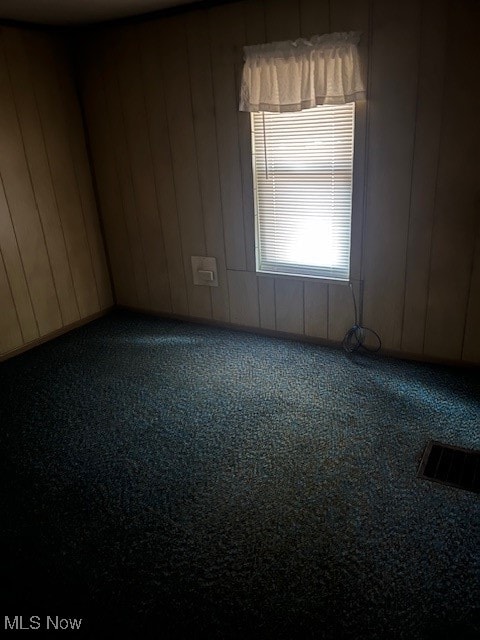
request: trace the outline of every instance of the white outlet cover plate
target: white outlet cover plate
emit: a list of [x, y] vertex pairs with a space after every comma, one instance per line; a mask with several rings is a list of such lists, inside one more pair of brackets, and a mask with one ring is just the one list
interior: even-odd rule
[[[196, 285], [216, 287], [218, 286], [218, 279], [216, 259], [217, 258], [211, 257], [191, 256], [193, 283]], [[203, 271], [212, 272], [213, 278], [210, 280], [205, 279], [198, 271]]]

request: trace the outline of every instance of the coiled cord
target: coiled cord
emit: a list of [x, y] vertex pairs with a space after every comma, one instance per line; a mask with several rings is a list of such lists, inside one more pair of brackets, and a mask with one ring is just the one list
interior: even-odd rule
[[[365, 327], [363, 327], [359, 321], [358, 314], [357, 305], [352, 283], [350, 281], [349, 286], [351, 291], [354, 309], [355, 319], [355, 323], [346, 333], [343, 339], [342, 344], [343, 349], [348, 353], [353, 353], [362, 350], [372, 353], [377, 353], [381, 348], [382, 344], [380, 336], [372, 329]], [[373, 335], [377, 342], [376, 347], [370, 347], [365, 344], [366, 340], [369, 335]]]

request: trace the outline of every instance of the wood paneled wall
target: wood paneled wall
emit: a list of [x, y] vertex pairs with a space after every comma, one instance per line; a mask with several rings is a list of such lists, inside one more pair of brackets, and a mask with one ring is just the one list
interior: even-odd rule
[[[357, 105], [353, 202], [352, 277], [357, 296], [363, 290], [363, 323], [379, 332], [387, 349], [421, 356], [480, 362], [480, 292], [479, 149], [478, 87], [470, 74], [480, 63], [475, 32], [479, 17], [479, 4], [470, 0], [248, 0], [132, 25], [98, 28], [83, 36], [79, 56], [83, 100], [118, 303], [148, 310], [293, 333], [339, 341], [354, 319], [349, 286], [306, 279], [255, 275], [254, 252], [254, 224], [249, 115], [237, 111], [243, 45], [334, 31], [362, 30], [361, 49], [368, 89], [368, 103]], [[217, 257], [220, 287], [213, 289], [193, 285], [190, 263], [191, 255], [209, 255]]]
[[112, 305], [112, 294], [86, 150], [81, 115], [64, 44], [59, 38], [39, 32], [2, 27], [0, 33], [0, 357], [91, 316]]

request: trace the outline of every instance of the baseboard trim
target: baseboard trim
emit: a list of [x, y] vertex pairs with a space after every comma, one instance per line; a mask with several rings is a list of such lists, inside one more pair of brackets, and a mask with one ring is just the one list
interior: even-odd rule
[[480, 365], [480, 363], [463, 360], [442, 358], [440, 357], [413, 353], [387, 349], [382, 348], [381, 353], [385, 356], [403, 360], [413, 361], [421, 363], [444, 365], [454, 367], [478, 369]]
[[[290, 333], [269, 329], [241, 325], [204, 318], [193, 317], [164, 312], [158, 312], [146, 309], [133, 307], [126, 305], [117, 305], [117, 309], [148, 315], [159, 318], [175, 320], [251, 333], [267, 336], [327, 346], [339, 349], [342, 349], [342, 345], [341, 341], [336, 341], [324, 338]], [[438, 357], [392, 350], [382, 348], [380, 354], [384, 356], [402, 360], [431, 364], [447, 365], [452, 367], [471, 368], [478, 368], [480, 363], [460, 360], [442, 358]]]
[[100, 311], [62, 327], [56, 330], [20, 346], [10, 351], [0, 354], [0, 363], [21, 354], [29, 350], [64, 334], [70, 331], [106, 315], [116, 308], [112, 305]]
[[[320, 345], [341, 349], [341, 342], [319, 337], [290, 333], [258, 327], [254, 327], [209, 319], [182, 315], [165, 312], [159, 312], [127, 305], [111, 305], [105, 309], [81, 319], [5, 353], [0, 354], [0, 362], [5, 361], [88, 323], [106, 315], [117, 309], [164, 319], [176, 320], [255, 334]], [[386, 349], [381, 348], [381, 355], [397, 359], [432, 364], [446, 365], [456, 367], [478, 369], [480, 364], [470, 361], [456, 360]]]
[[120, 310], [147, 315], [161, 319], [174, 320], [207, 326], [228, 329], [241, 332], [245, 332], [265, 336], [322, 345], [337, 348], [341, 348], [341, 342], [330, 340], [324, 338], [312, 336], [308, 336], [304, 334], [297, 334], [259, 327], [255, 327], [227, 322], [206, 318], [192, 316], [188, 316], [166, 312], [161, 312], [119, 304], [116, 308]]

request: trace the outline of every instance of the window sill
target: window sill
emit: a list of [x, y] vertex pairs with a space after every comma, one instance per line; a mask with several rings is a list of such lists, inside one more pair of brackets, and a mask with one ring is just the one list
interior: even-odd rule
[[256, 270], [254, 274], [258, 277], [274, 277], [278, 279], [299, 280], [303, 280], [311, 282], [313, 281], [326, 284], [333, 284], [342, 286], [349, 286], [352, 281], [351, 279], [344, 280], [342, 279], [331, 278], [301, 274], [293, 274]]

